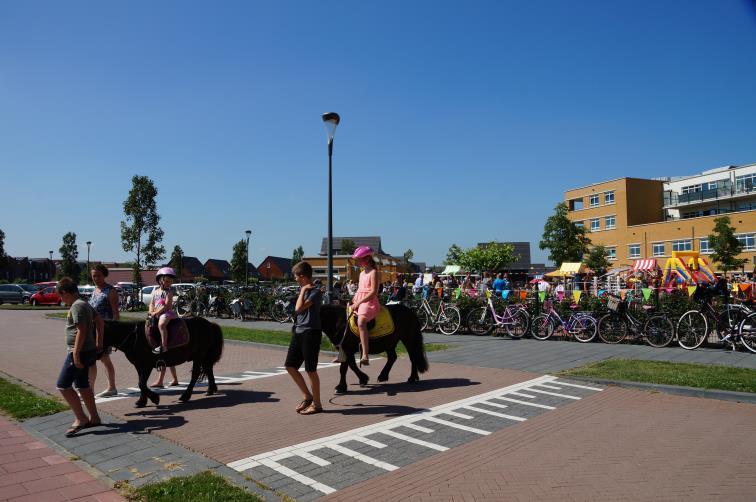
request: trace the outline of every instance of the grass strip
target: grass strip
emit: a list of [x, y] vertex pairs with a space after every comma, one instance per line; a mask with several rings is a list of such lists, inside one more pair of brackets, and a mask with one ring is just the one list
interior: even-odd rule
[[207, 471], [192, 476], [172, 478], [158, 483], [150, 484], [141, 487], [127, 495], [128, 500], [142, 502], [183, 502], [187, 501], [208, 502], [222, 501], [227, 502], [262, 502], [262, 499], [242, 488], [232, 485], [224, 478]]
[[39, 305], [35, 306], [27, 304], [0, 304], [0, 310], [57, 310], [68, 309], [68, 307], [55, 305]]
[[579, 367], [559, 372], [559, 376], [577, 376], [616, 380], [691, 387], [718, 390], [756, 393], [756, 370], [744, 368], [726, 366], [639, 360], [608, 359]]
[[0, 378], [0, 410], [9, 415], [14, 419], [21, 420], [33, 417], [51, 415], [68, 409], [66, 405], [57, 400], [40, 396], [19, 385]]

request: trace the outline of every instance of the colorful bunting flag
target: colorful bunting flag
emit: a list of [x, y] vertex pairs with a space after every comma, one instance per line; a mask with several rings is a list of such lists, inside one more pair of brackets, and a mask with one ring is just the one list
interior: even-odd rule
[[455, 299], [459, 299], [459, 298], [461, 295], [461, 290], [460, 288], [456, 288], [454, 292], [455, 296]]
[[525, 291], [520, 291], [520, 299], [524, 301], [527, 297], [527, 292]]
[[621, 300], [624, 300], [626, 295], [626, 291], [625, 290], [621, 290], [620, 292], [620, 296]]
[[688, 286], [687, 288], [689, 297], [690, 295], [691, 297], [696, 290], [697, 288], [697, 286], [693, 285], [695, 286]]
[[742, 292], [746, 292], [751, 286], [751, 284], [749, 283], [741, 283], [740, 282], [739, 287]]
[[558, 291], [557, 293], [557, 297], [560, 302], [564, 299], [565, 295], [566, 294], [562, 291]]
[[738, 283], [733, 283], [732, 291], [735, 292], [739, 291], [738, 290]]
[[545, 300], [546, 296], [546, 292], [544, 291], [540, 291], [538, 294], [539, 299], [542, 303]]
[[642, 288], [642, 291], [644, 299], [647, 300], [650, 298], [652, 291], [652, 289], [648, 288]]
[[580, 299], [582, 292], [583, 291], [577, 290], [573, 290], [573, 292], [572, 292], [575, 303], [578, 303]]
[[510, 292], [510, 290], [503, 290], [501, 294], [502, 298], [502, 299], [506, 300]]

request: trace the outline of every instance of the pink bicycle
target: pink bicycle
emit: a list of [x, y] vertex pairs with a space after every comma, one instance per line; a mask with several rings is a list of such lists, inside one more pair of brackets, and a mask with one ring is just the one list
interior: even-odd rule
[[486, 290], [487, 306], [477, 308], [471, 311], [467, 316], [466, 321], [469, 331], [476, 335], [487, 335], [494, 329], [503, 329], [511, 338], [521, 338], [527, 333], [530, 326], [530, 317], [524, 305], [521, 304], [507, 305], [500, 316], [496, 311], [491, 292]]

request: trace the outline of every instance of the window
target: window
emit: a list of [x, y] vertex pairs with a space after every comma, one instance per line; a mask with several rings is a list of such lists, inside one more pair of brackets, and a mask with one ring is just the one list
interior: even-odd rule
[[748, 192], [753, 190], [754, 185], [756, 185], [756, 173], [736, 177], [736, 192]]
[[756, 234], [751, 233], [749, 234], [741, 234], [736, 236], [739, 242], [741, 243], [743, 251], [756, 249], [755, 243], [756, 239]]
[[608, 260], [613, 261], [617, 259], [616, 254], [616, 247], [612, 246], [610, 247], [606, 247], [606, 255]]
[[652, 253], [654, 257], [660, 256], [664, 256], [665, 252], [665, 244], [662, 242], [658, 243], [653, 243], [652, 246]]
[[752, 210], [756, 209], [756, 201], [751, 201], [753, 202], [747, 202], [739, 203], [738, 206], [738, 211], [741, 211]]
[[708, 190], [716, 190], [718, 187], [718, 181], [708, 182]]
[[584, 228], [584, 221], [575, 221], [574, 224], [579, 228]]
[[595, 194], [590, 196], [590, 207], [595, 207], [599, 206], [599, 195], [597, 194]]
[[708, 238], [701, 238], [700, 241], [700, 253], [703, 254], [709, 254], [713, 253], [713, 251], [709, 246], [709, 242]]
[[691, 238], [686, 240], [676, 240], [672, 242], [672, 251], [692, 251], [692, 242]]
[[613, 191], [608, 191], [604, 193], [604, 203], [607, 204], [611, 204], [615, 202], [615, 192]]
[[693, 193], [702, 191], [702, 186], [701, 184], [697, 184], [695, 185], [685, 186], [681, 188], [681, 193], [684, 194]]
[[610, 215], [612, 216], [606, 216], [605, 219], [605, 229], [611, 229], [615, 228], [615, 215]]
[[598, 218], [594, 218], [590, 220], [590, 228], [592, 232], [600, 230], [600, 219]]
[[629, 258], [640, 258], [640, 244], [632, 244], [628, 246], [628, 254]]
[[581, 198], [576, 198], [578, 199], [573, 199], [569, 201], [569, 205], [568, 206], [570, 211], [578, 210], [582, 210], [584, 208], [583, 205], [583, 199]]

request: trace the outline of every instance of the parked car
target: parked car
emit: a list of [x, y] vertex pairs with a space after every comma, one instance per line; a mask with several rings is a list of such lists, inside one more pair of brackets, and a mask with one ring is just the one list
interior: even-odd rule
[[86, 285], [84, 286], [78, 286], [79, 293], [80, 297], [86, 301], [89, 301], [92, 295], [95, 288], [94, 286]]
[[23, 296], [24, 294], [24, 303], [29, 303], [31, 296], [35, 293], [41, 289], [37, 286], [29, 284], [18, 284], [24, 291]]
[[56, 290], [55, 287], [48, 287], [37, 292], [32, 295], [30, 301], [31, 305], [59, 305], [64, 306], [65, 304]]
[[151, 286], [146, 286], [141, 289], [141, 299], [145, 306], [149, 306], [152, 300], [153, 295], [153, 291], [158, 287], [153, 285]]
[[47, 282], [42, 282], [34, 283], [34, 286], [38, 287], [40, 290], [43, 289], [50, 287], [54, 287], [58, 284], [57, 283], [56, 281], [45, 281]]
[[0, 304], [4, 303], [8, 303], [19, 304], [24, 302], [24, 291], [19, 285], [15, 284], [5, 284], [0, 286]]

